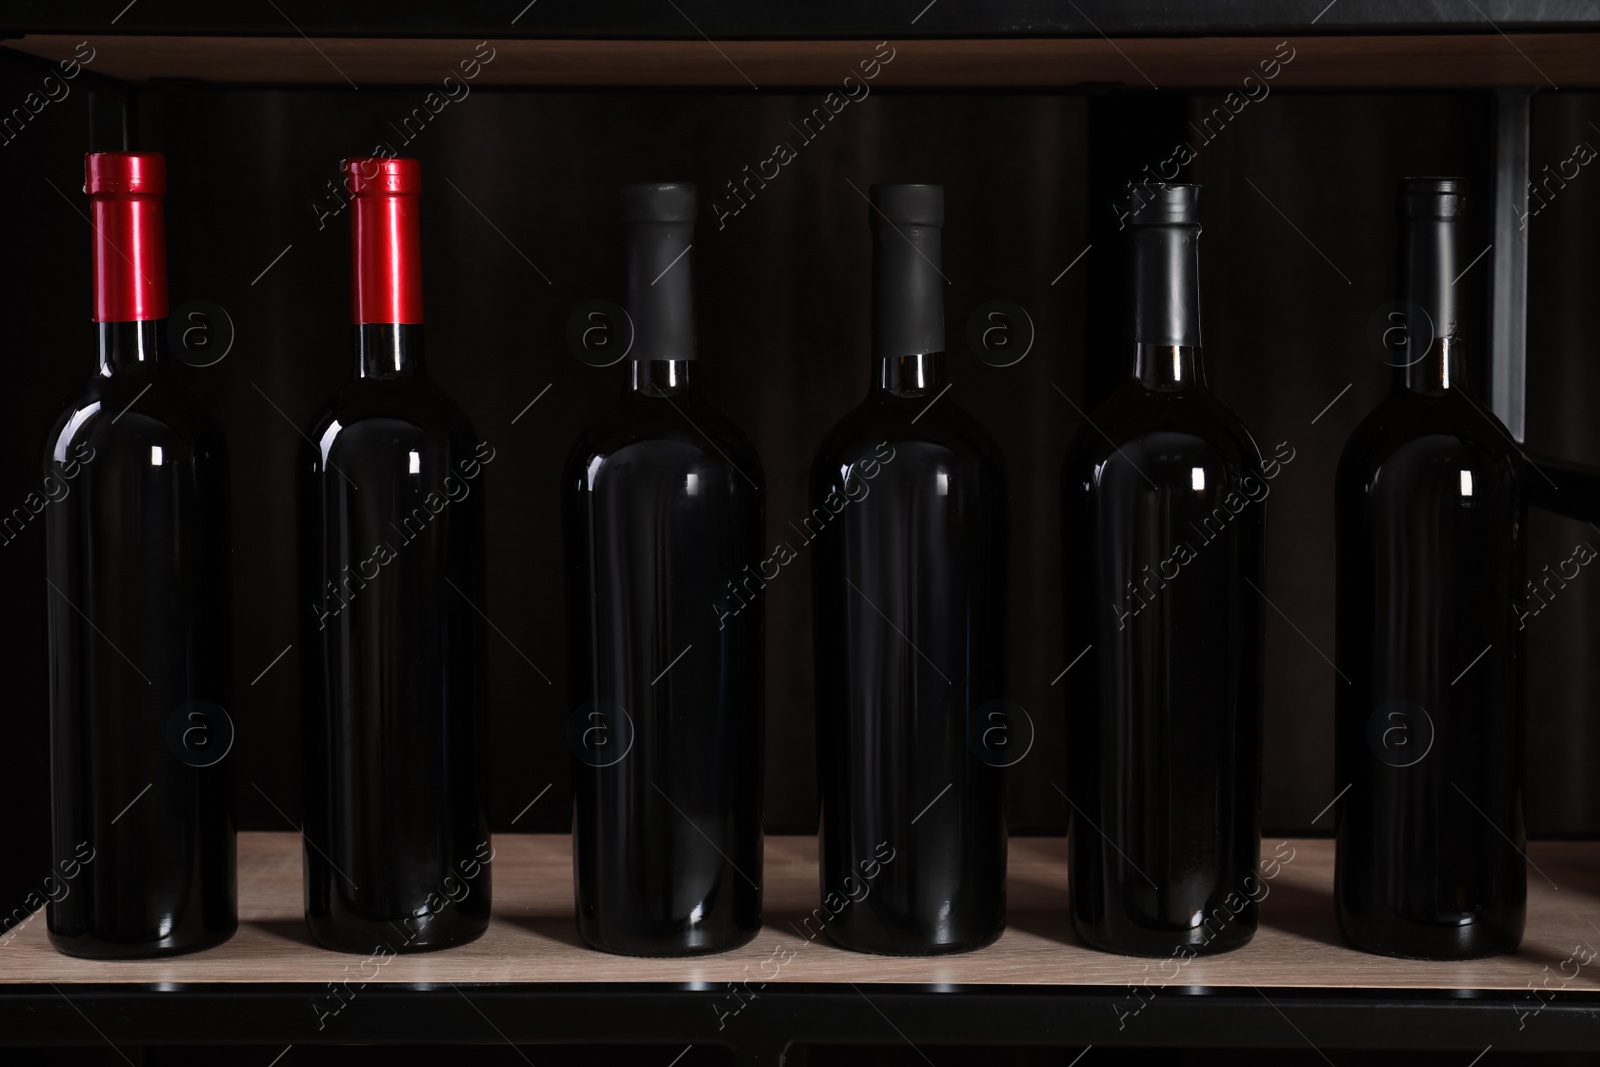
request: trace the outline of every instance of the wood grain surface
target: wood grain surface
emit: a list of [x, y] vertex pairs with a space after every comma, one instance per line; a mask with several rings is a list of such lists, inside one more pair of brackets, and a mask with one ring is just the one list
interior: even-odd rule
[[573, 922], [570, 838], [556, 835], [502, 835], [494, 841], [494, 916], [488, 933], [475, 943], [447, 951], [374, 959], [328, 951], [311, 944], [302, 919], [300, 842], [294, 833], [248, 833], [239, 836], [240, 929], [230, 942], [202, 953], [152, 961], [104, 962], [67, 958], [49, 946], [42, 912], [0, 941], [0, 983], [533, 982], [831, 982], [1068, 985], [1320, 987], [1595, 990], [1600, 987], [1600, 843], [1544, 842], [1530, 847], [1528, 935], [1516, 956], [1458, 963], [1431, 963], [1368, 956], [1341, 945], [1331, 907], [1333, 843], [1323, 840], [1266, 841], [1262, 855], [1290, 857], [1266, 868], [1261, 928], [1251, 944], [1232, 953], [1180, 962], [1117, 957], [1088, 949], [1072, 935], [1066, 912], [1065, 839], [1015, 837], [1011, 843], [1008, 929], [995, 945], [973, 953], [930, 958], [890, 958], [852, 953], [834, 947], [805, 917], [820, 903], [814, 837], [770, 837], [766, 849], [766, 926], [749, 945], [720, 955], [679, 960], [629, 958], [598, 953], [580, 942]]
[[[1277, 51], [1277, 39], [1245, 37], [1111, 39], [1093, 37], [891, 41], [892, 61], [882, 64], [871, 87], [1060, 87], [1120, 83], [1141, 88], [1236, 88]], [[878, 42], [858, 40], [691, 40], [522, 40], [493, 40], [493, 59], [481, 66], [475, 85], [586, 86], [720, 86], [747, 91], [758, 87], [835, 86], [873, 56]], [[94, 37], [92, 71], [133, 81], [174, 78], [238, 84], [436, 84], [474, 54], [477, 41], [446, 39], [127, 36]], [[1600, 33], [1502, 34], [1289, 37], [1292, 61], [1281, 66], [1271, 88], [1466, 87], [1511, 84], [1566, 88], [1600, 85]], [[73, 56], [81, 37], [62, 35], [27, 35], [5, 44], [18, 50], [58, 61]]]

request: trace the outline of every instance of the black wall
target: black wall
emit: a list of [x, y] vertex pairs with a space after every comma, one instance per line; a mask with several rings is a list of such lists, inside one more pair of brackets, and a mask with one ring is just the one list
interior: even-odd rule
[[[870, 262], [864, 191], [875, 181], [937, 181], [948, 187], [945, 266], [954, 399], [977, 413], [1000, 437], [1012, 481], [1011, 693], [1038, 725], [1037, 744], [1011, 774], [1013, 826], [1024, 832], [1064, 828], [1062, 707], [1052, 681], [1076, 651], [1060, 648], [1057, 483], [1061, 452], [1081, 420], [1056, 386], [1082, 405], [1087, 362], [1121, 361], [1119, 350], [1085, 352], [1088, 277], [1117, 269], [1116, 247], [1100, 243], [1053, 283], [1088, 242], [1090, 99], [1077, 95], [877, 93], [849, 106], [809, 144], [790, 126], [821, 103], [822, 93], [477, 91], [445, 108], [408, 143], [395, 129], [427, 90], [239, 90], [169, 85], [137, 95], [135, 147], [168, 153], [170, 289], [174, 309], [199, 299], [224, 307], [237, 335], [221, 363], [183, 372], [228, 429], [234, 458], [235, 724], [242, 829], [290, 829], [299, 812], [299, 648], [254, 680], [296, 635], [290, 482], [299, 427], [349, 373], [347, 214], [317, 219], [337, 206], [338, 160], [383, 144], [423, 160], [428, 368], [499, 454], [487, 471], [489, 587], [493, 823], [501, 832], [551, 782], [515, 830], [563, 831], [569, 823], [557, 473], [571, 441], [622, 389], [623, 368], [593, 369], [568, 352], [567, 316], [584, 299], [624, 295], [616, 188], [629, 179], [693, 180], [702, 186], [702, 221], [695, 247], [703, 365], [713, 400], [752, 436], [768, 473], [770, 536], [805, 514], [804, 477], [819, 438], [866, 390]], [[1202, 253], [1210, 381], [1268, 450], [1286, 440], [1297, 456], [1275, 483], [1269, 509], [1268, 612], [1264, 816], [1269, 831], [1305, 831], [1338, 790], [1332, 774], [1332, 475], [1344, 439], [1387, 386], [1389, 371], [1366, 348], [1366, 322], [1395, 289], [1394, 185], [1405, 174], [1467, 174], [1479, 191], [1473, 241], [1487, 246], [1491, 99], [1481, 94], [1276, 94], [1248, 107], [1199, 151], [1188, 177], [1209, 187]], [[0, 509], [10, 510], [36, 484], [43, 430], [59, 402], [95, 365], [82, 168], [88, 125], [83, 84], [0, 149], [0, 200], [7, 208], [0, 282], [5, 348], [0, 439]], [[1600, 163], [1583, 168], [1529, 224], [1529, 448], [1600, 465], [1600, 434], [1592, 426], [1600, 264]], [[1599, 679], [1590, 652], [1600, 577], [1584, 574], [1530, 624], [1528, 821], [1534, 834], [1600, 834], [1600, 798], [1588, 783], [1600, 736], [1588, 713]], [[6, 900], [47, 869], [46, 690], [41, 520], [0, 549], [7, 755], [0, 793], [13, 846], [4, 851]], [[778, 833], [815, 829], [808, 561], [803, 554], [768, 590], [767, 828]], [[1533, 171], [1560, 164], [1581, 139], [1600, 148], [1600, 97], [1557, 93], [1534, 101]], [[968, 315], [997, 296], [1024, 306], [1038, 331], [1031, 353], [1012, 368], [987, 367], [964, 350]], [[798, 155], [719, 231], [709, 200], [786, 141]], [[1529, 570], [1559, 561], [1600, 531], [1541, 513], [1534, 518]], [[1488, 256], [1459, 282], [1480, 305], [1489, 280]], [[0, 93], [21, 98], [36, 74], [4, 69]], [[1197, 120], [1218, 102], [1198, 96], [1185, 103]]]

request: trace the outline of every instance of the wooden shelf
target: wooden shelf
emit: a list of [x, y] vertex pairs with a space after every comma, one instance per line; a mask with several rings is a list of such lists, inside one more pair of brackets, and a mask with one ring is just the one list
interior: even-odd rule
[[1596, 21], [1593, 0], [1475, 0], [1471, 3], [1441, 3], [1437, 0], [1185, 0], [1090, 0], [1081, 4], [1047, 0], [986, 0], [979, 4], [928, 3], [908, 6], [862, 3], [857, 0], [704, 0], [666, 5], [659, 0], [607, 0], [603, 3], [536, 3], [532, 0], [454, 0], [449, 4], [407, 3], [376, 5], [360, 0], [323, 0], [315, 5], [219, 4], [212, 0], [166, 0], [125, 10], [122, 5], [63, 5], [57, 0], [8, 0], [0, 32], [172, 33], [185, 35], [282, 36], [294, 30], [314, 38], [350, 36], [411, 37], [642, 38], [696, 40], [837, 38], [1109, 35], [1114, 37], [1302, 33], [1529, 32], [1582, 28]]
[[[626, 958], [599, 953], [580, 943], [573, 921], [569, 837], [505, 834], [495, 839], [494, 917], [488, 934], [475, 943], [448, 951], [391, 958], [379, 968], [373, 983], [755, 983], [772, 974], [774, 952], [782, 950], [776, 983], [881, 983], [986, 986], [1118, 987], [1139, 984], [1278, 989], [1495, 990], [1526, 992], [1529, 986], [1590, 994], [1600, 989], [1594, 964], [1552, 978], [1578, 945], [1600, 950], [1600, 930], [1590, 921], [1600, 913], [1600, 843], [1545, 842], [1530, 846], [1528, 931], [1521, 949], [1515, 956], [1459, 963], [1432, 963], [1367, 956], [1342, 945], [1331, 908], [1332, 842], [1292, 839], [1280, 854], [1293, 856], [1269, 882], [1258, 935], [1250, 945], [1229, 954], [1193, 959], [1174, 975], [1175, 965], [1103, 954], [1079, 944], [1068, 923], [1064, 838], [1016, 838], [1011, 842], [1009, 928], [994, 946], [968, 954], [920, 959], [858, 955], [801, 935], [803, 919], [818, 903], [815, 838], [769, 837], [766, 855], [766, 926], [750, 945], [724, 954], [683, 960]], [[302, 920], [301, 845], [293, 833], [246, 833], [239, 836], [240, 931], [229, 943], [202, 953], [154, 961], [102, 962], [66, 958], [48, 945], [42, 914], [34, 916], [0, 952], [0, 985], [48, 983], [326, 983], [352, 979], [364, 957], [326, 951], [311, 944]], [[1268, 841], [1262, 855], [1273, 856], [1277, 842]]]
[[[1089, 37], [890, 40], [894, 59], [882, 66], [871, 88], [1061, 88], [1113, 83], [1140, 88], [1235, 89], [1275, 53], [1277, 37]], [[482, 65], [474, 86], [693, 86], [742, 90], [837, 86], [875, 53], [877, 40], [516, 40], [491, 40], [495, 58]], [[95, 35], [91, 71], [131, 81], [191, 79], [217, 84], [436, 85], [474, 53], [476, 42], [462, 39]], [[1472, 88], [1499, 85], [1575, 88], [1600, 86], [1600, 33], [1481, 34], [1288, 37], [1294, 59], [1280, 68], [1272, 89], [1389, 88]], [[5, 43], [14, 50], [55, 61], [72, 57], [84, 35], [29, 34]]]

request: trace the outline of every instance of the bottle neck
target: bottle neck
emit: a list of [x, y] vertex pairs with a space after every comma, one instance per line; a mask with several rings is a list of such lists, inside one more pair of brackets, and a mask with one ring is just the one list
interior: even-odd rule
[[627, 223], [628, 263], [628, 312], [633, 324], [633, 343], [629, 358], [636, 362], [683, 363], [697, 359], [697, 341], [693, 302], [692, 246], [693, 221]]
[[940, 227], [874, 220], [873, 320], [872, 355], [878, 360], [906, 357], [920, 358], [945, 352], [942, 262], [942, 232]]
[[1206, 387], [1201, 348], [1189, 346], [1136, 344], [1134, 358], [1134, 378], [1145, 388], [1152, 391], [1172, 392]]
[[168, 312], [166, 257], [164, 231], [164, 199], [160, 194], [138, 193], [96, 193], [90, 197], [94, 307], [93, 321], [104, 324], [115, 324], [166, 319]]
[[423, 362], [423, 327], [419, 324], [358, 324], [352, 329], [355, 353], [355, 373], [358, 378], [392, 379], [421, 374]]
[[356, 324], [419, 325], [423, 322], [418, 195], [411, 193], [392, 193], [373, 190], [360, 192], [352, 197], [351, 233], [352, 247], [352, 322]]
[[114, 374], [148, 370], [156, 365], [165, 343], [167, 319], [163, 318], [129, 321], [101, 322], [97, 323], [99, 338], [99, 373], [106, 378]]
[[1198, 372], [1201, 337], [1198, 241], [1201, 227], [1191, 223], [1132, 226], [1128, 267], [1134, 314], [1132, 339], [1136, 352], [1135, 374], [1141, 379], [1171, 387], [1193, 383], [1203, 384]]
[[875, 357], [871, 387], [873, 392], [908, 398], [937, 393], [947, 385], [945, 353], [940, 352]]
[[422, 367], [422, 302], [420, 256], [420, 224], [417, 194], [389, 192], [380, 185], [360, 190], [352, 199], [352, 307], [356, 378], [393, 379], [420, 374]]
[[649, 359], [630, 361], [630, 392], [652, 397], [681, 395], [693, 391], [697, 383], [693, 368], [696, 361], [691, 359]]
[[1465, 365], [1464, 358], [1464, 345], [1458, 337], [1445, 336], [1435, 338], [1430, 348], [1419, 357], [1409, 351], [1410, 345], [1408, 340], [1408, 358], [1416, 358], [1415, 362], [1398, 369], [1396, 379], [1402, 387], [1413, 392], [1429, 395], [1439, 395], [1461, 389], [1464, 384]]
[[[1464, 347], [1458, 335], [1459, 295], [1454, 283], [1461, 273], [1457, 221], [1453, 218], [1413, 218], [1404, 220], [1402, 230], [1400, 294], [1407, 318], [1403, 359], [1397, 378], [1406, 389], [1425, 394], [1441, 394], [1464, 385]], [[1409, 321], [1417, 316], [1413, 309], [1419, 309], [1426, 320], [1419, 322]]]

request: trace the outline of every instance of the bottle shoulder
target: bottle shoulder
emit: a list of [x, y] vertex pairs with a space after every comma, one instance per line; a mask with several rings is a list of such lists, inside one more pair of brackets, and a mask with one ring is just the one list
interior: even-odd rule
[[1184, 462], [1217, 462], [1242, 469], [1255, 469], [1265, 462], [1264, 454], [1243, 421], [1210, 390], [1200, 389], [1169, 393], [1147, 390], [1131, 380], [1118, 387], [1108, 399], [1088, 415], [1074, 435], [1067, 449], [1065, 464], [1070, 470], [1086, 465], [1097, 467], [1114, 457], [1126, 458], [1150, 452], [1159, 452], [1164, 458]]
[[946, 394], [930, 397], [905, 398], [872, 394], [835, 424], [824, 438], [817, 451], [813, 469], [819, 472], [872, 459], [884, 460], [886, 451], [896, 454], [907, 450], [927, 457], [1001, 468], [1003, 464], [999, 445], [981, 421]]
[[363, 435], [371, 431], [385, 432], [398, 424], [425, 435], [444, 435], [472, 445], [477, 440], [469, 419], [453, 399], [432, 381], [420, 374], [401, 378], [355, 378], [344, 385], [313, 417], [309, 437], [325, 447], [340, 439]]
[[1460, 391], [1438, 395], [1425, 395], [1396, 387], [1357, 425], [1340, 456], [1339, 475], [1341, 481], [1369, 479], [1385, 467], [1421, 468], [1438, 463], [1467, 463], [1520, 473], [1523, 465], [1521, 452], [1497, 418], [1476, 399]]
[[605, 472], [623, 469], [648, 469], [664, 475], [725, 471], [757, 490], [765, 483], [758, 452], [735, 423], [705, 401], [698, 393], [650, 396], [629, 391], [586, 428], [570, 449], [564, 468], [568, 481], [578, 472], [585, 472], [580, 480], [590, 488]]
[[90, 376], [65, 400], [46, 433], [44, 467], [87, 458], [86, 454], [128, 448], [161, 447], [172, 458], [188, 453], [202, 459], [227, 460], [226, 440], [222, 428], [196, 394], [173, 371], [156, 365], [147, 371]]

